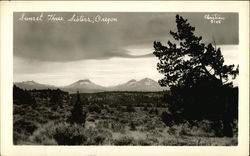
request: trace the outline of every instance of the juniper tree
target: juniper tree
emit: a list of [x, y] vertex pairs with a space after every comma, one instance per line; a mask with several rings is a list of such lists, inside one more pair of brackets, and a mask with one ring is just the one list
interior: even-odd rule
[[71, 117], [70, 115], [69, 120], [71, 123], [75, 123], [84, 125], [85, 123], [86, 116], [86, 112], [83, 111], [83, 105], [80, 99], [80, 95], [78, 90], [77, 95], [76, 101], [75, 103], [72, 110], [71, 111]]
[[169, 99], [172, 103], [168, 108], [172, 115], [172, 120], [179, 120], [179, 117], [183, 117], [186, 119], [200, 119], [207, 118], [216, 120], [220, 119], [223, 120], [225, 131], [225, 135], [232, 136], [232, 130], [230, 126], [230, 123], [237, 114], [237, 91], [232, 90], [232, 83], [231, 79], [235, 79], [239, 71], [237, 66], [224, 64], [224, 58], [219, 47], [217, 49], [215, 42], [207, 44], [202, 43], [202, 37], [194, 35], [195, 28], [188, 23], [187, 19], [183, 19], [183, 17], [176, 15], [177, 32], [170, 31], [170, 35], [174, 38], [175, 42], [168, 41], [166, 46], [159, 42], [154, 41], [153, 45], [155, 50], [153, 53], [159, 60], [157, 64], [157, 70], [164, 75], [163, 79], [159, 80], [159, 84], [162, 86], [169, 86], [171, 91], [171, 95]]

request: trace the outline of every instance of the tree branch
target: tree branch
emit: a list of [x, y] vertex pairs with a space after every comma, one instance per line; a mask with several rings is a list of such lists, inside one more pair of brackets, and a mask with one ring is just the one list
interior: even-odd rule
[[205, 65], [204, 65], [202, 60], [199, 55], [197, 55], [200, 63], [201, 63], [202, 70], [203, 69], [204, 69], [208, 76], [213, 79], [221, 82], [222, 85], [224, 83], [220, 80], [222, 79], [215, 78], [217, 77], [213, 75], [207, 70]]

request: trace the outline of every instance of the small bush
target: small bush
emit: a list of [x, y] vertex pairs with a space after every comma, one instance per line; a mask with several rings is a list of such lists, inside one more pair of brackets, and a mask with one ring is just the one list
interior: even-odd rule
[[14, 131], [19, 132], [17, 133], [23, 132], [28, 134], [32, 134], [38, 127], [37, 126], [34, 122], [30, 121], [26, 121], [23, 119], [19, 120], [14, 122]]
[[62, 123], [56, 123], [53, 122], [46, 124], [35, 132], [34, 133], [30, 138], [30, 141], [33, 142], [37, 144], [41, 144], [45, 145], [48, 143], [55, 142], [55, 144], [62, 145], [81, 145], [86, 143], [87, 138], [85, 134], [84, 128], [76, 124]]
[[95, 144], [96, 145], [102, 145], [104, 143], [105, 139], [105, 137], [101, 135], [99, 135], [94, 138]]
[[148, 107], [146, 105], [143, 107], [143, 111], [148, 111]]
[[162, 122], [163, 122], [168, 126], [172, 126], [174, 123], [172, 116], [167, 113], [168, 112], [164, 112], [161, 114], [161, 118]]
[[97, 123], [97, 128], [102, 128], [100, 129], [104, 128], [108, 129], [109, 127], [109, 122], [106, 120], [100, 120], [98, 124]]
[[84, 143], [87, 139], [87, 138], [84, 134], [84, 129], [81, 127], [74, 125], [75, 126], [70, 125], [66, 125], [66, 127], [56, 127], [55, 131], [53, 136], [55, 140], [56, 140], [59, 145], [79, 145], [84, 144]]
[[167, 132], [171, 135], [177, 135], [178, 131], [177, 127], [173, 126], [174, 127], [170, 127]]
[[85, 145], [103, 145], [107, 140], [111, 139], [112, 135], [109, 131], [105, 129], [101, 126], [99, 125], [98, 127], [94, 128], [91, 127], [87, 129], [85, 129], [85, 133], [87, 137], [87, 141], [86, 141]]
[[136, 111], [134, 107], [130, 104], [130, 105], [127, 106], [126, 109], [127, 112], [135, 112]]
[[112, 122], [111, 127], [114, 133], [115, 132], [121, 132], [121, 133], [125, 132], [125, 128], [124, 124], [117, 123], [113, 123]]
[[134, 141], [133, 137], [125, 136], [122, 137], [113, 141], [114, 143], [114, 145], [134, 145]]
[[87, 121], [91, 122], [95, 122], [95, 119], [93, 118], [88, 118]]
[[28, 135], [27, 134], [14, 131], [13, 132], [13, 141], [14, 145], [17, 145], [21, 143], [19, 142], [26, 141], [28, 139]]
[[137, 141], [137, 145], [146, 146], [152, 145], [150, 143], [150, 141], [144, 139], [140, 139], [138, 140]]
[[152, 145], [158, 145], [159, 143], [157, 138], [156, 137], [149, 134], [147, 136], [147, 141]]
[[179, 135], [183, 136], [184, 135], [190, 135], [190, 132], [191, 130], [188, 124], [189, 123], [185, 123], [181, 125], [181, 129], [180, 130]]
[[91, 112], [101, 113], [101, 108], [96, 104], [92, 104], [88, 106], [88, 111]]
[[131, 131], [135, 131], [136, 130], [136, 126], [135, 126], [134, 122], [130, 122], [130, 129]]
[[154, 114], [158, 115], [159, 113], [158, 109], [154, 108], [152, 108], [149, 112], [150, 114]]

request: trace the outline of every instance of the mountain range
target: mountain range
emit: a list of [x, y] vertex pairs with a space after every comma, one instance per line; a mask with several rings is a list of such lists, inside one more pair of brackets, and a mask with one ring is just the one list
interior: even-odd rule
[[110, 87], [106, 87], [96, 84], [88, 79], [85, 79], [77, 81], [69, 85], [61, 87], [58, 87], [50, 85], [42, 84], [32, 81], [26, 81], [22, 82], [14, 83], [17, 87], [28, 90], [35, 89], [39, 90], [40, 89], [54, 89], [58, 88], [64, 91], [66, 91], [70, 93], [74, 93], [78, 91], [81, 93], [92, 93], [96, 92], [113, 91], [140, 91], [144, 92], [157, 91], [161, 91], [170, 89], [167, 87], [162, 87], [155, 81], [149, 78], [145, 78], [138, 81], [137, 81], [133, 79], [125, 83]]

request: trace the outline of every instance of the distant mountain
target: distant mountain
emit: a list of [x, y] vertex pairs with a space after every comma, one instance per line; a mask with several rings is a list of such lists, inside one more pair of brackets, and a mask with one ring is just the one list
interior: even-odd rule
[[97, 92], [101, 92], [106, 90], [105, 87], [98, 85], [94, 83], [87, 79], [83, 79], [85, 80], [80, 80], [69, 85], [61, 88], [62, 90], [67, 91], [71, 93], [77, 92], [78, 91], [82, 93], [88, 93]]
[[87, 79], [77, 81], [67, 86], [61, 87], [51, 86], [53, 85], [40, 84], [36, 82], [32, 81], [28, 81], [16, 83], [13, 83], [17, 86], [23, 89], [31, 90], [32, 89], [54, 89], [58, 88], [64, 91], [66, 91], [70, 93], [75, 93], [78, 91], [81, 93], [90, 93], [108, 91], [140, 91], [144, 92], [157, 91], [169, 90], [169, 88], [165, 87], [161, 87], [157, 82], [149, 78], [144, 78], [144, 79], [137, 81], [133, 79], [125, 83], [111, 87], [104, 87], [100, 85], [96, 84], [91, 81]]
[[123, 84], [122, 84], [109, 88], [110, 91], [145, 91], [143, 92], [148, 91], [160, 91], [168, 89], [167, 87], [162, 87], [155, 81], [149, 78], [145, 78], [139, 81], [137, 81], [133, 79]]
[[51, 85], [41, 84], [34, 81], [26, 81], [22, 82], [18, 82], [13, 84], [20, 88], [28, 90], [37, 89], [37, 90], [46, 89], [56, 89], [57, 87]]

